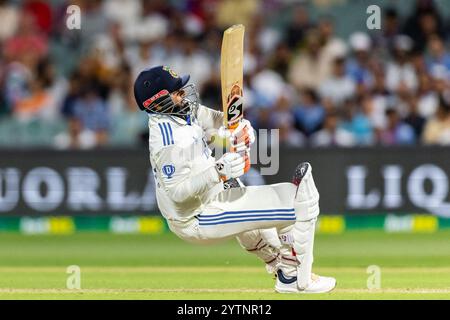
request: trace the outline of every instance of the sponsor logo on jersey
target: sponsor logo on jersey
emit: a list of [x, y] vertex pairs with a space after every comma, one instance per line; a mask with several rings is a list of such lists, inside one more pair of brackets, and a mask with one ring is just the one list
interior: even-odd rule
[[167, 178], [169, 178], [170, 179], [175, 172], [175, 167], [172, 165], [164, 165], [162, 168], [162, 170], [163, 174], [167, 176]]

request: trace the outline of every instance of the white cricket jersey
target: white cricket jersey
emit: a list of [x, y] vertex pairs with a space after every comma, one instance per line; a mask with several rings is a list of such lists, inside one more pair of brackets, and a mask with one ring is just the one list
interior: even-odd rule
[[207, 144], [207, 140], [217, 131], [223, 120], [222, 112], [216, 111], [200, 105], [197, 114], [197, 118], [188, 121], [175, 116], [149, 114], [149, 142], [150, 160], [155, 179], [157, 203], [162, 214], [167, 220], [186, 221], [192, 217], [201, 213], [202, 206], [211, 201], [217, 194], [223, 190], [223, 184], [215, 168], [215, 161]]

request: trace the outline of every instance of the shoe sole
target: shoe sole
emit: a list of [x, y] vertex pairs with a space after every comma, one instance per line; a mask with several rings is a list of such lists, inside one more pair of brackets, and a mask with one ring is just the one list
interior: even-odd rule
[[337, 284], [337, 282], [336, 280], [332, 289], [325, 291], [315, 292], [301, 291], [297, 289], [281, 289], [276, 286], [275, 287], [275, 291], [278, 293], [286, 294], [286, 293], [291, 294], [295, 293], [298, 294], [313, 294], [328, 293], [332, 291], [336, 288]]
[[299, 290], [293, 288], [291, 289], [281, 289], [277, 287], [275, 287], [275, 291], [278, 293], [284, 294], [288, 293], [286, 294], [300, 293]]

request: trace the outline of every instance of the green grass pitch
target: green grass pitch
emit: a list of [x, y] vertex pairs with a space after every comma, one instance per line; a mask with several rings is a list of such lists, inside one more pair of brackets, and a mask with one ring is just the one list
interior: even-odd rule
[[[339, 235], [316, 235], [314, 272], [320, 274], [337, 277], [338, 286], [332, 293], [315, 295], [278, 294], [273, 291], [274, 281], [266, 272], [263, 265], [251, 254], [244, 252], [234, 240], [213, 246], [197, 246], [185, 243], [170, 234], [156, 236], [140, 235], [115, 235], [104, 233], [80, 233], [68, 236], [27, 236], [16, 234], [0, 234], [0, 299], [450, 299], [450, 231], [442, 231], [432, 234], [389, 234], [379, 231], [350, 231]], [[67, 274], [65, 269], [70, 265], [78, 265], [81, 269], [81, 290], [66, 289]], [[381, 290], [367, 290], [368, 265], [378, 265], [381, 271]]]

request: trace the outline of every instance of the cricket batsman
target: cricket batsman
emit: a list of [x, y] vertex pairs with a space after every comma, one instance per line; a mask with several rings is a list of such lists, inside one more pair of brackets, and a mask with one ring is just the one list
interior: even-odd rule
[[[319, 214], [319, 194], [314, 182], [311, 164], [302, 163], [296, 168], [292, 182], [260, 186], [243, 186], [238, 179], [244, 174], [245, 160], [242, 154], [248, 154], [255, 137], [250, 121], [244, 120], [232, 131], [223, 127], [223, 113], [200, 105], [198, 94], [193, 84], [188, 84], [189, 76], [179, 76], [167, 66], [157, 66], [140, 72], [134, 84], [134, 95], [139, 108], [148, 114], [150, 160], [155, 180], [157, 203], [172, 232], [182, 239], [191, 243], [208, 244], [236, 237], [243, 248], [259, 257], [266, 265], [267, 270], [276, 276], [275, 291], [282, 293], [322, 293], [331, 291], [336, 285], [335, 278], [319, 276], [312, 273], [314, 234], [316, 221]], [[227, 152], [217, 161], [206, 143], [219, 132], [228, 138], [234, 152]]]

